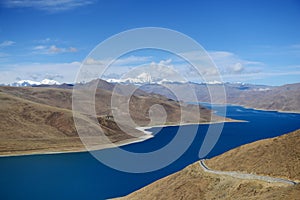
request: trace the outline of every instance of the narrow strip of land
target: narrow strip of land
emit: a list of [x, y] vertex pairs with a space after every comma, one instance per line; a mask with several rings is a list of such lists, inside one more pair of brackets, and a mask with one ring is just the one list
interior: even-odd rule
[[293, 185], [297, 184], [297, 183], [291, 180], [279, 178], [270, 177], [268, 176], [264, 176], [252, 174], [243, 173], [239, 172], [231, 171], [220, 171], [211, 169], [207, 167], [204, 161], [205, 160], [200, 160], [199, 163], [202, 168], [205, 172], [221, 175], [226, 175], [241, 179], [254, 180], [259, 180], [272, 183], [281, 183]]

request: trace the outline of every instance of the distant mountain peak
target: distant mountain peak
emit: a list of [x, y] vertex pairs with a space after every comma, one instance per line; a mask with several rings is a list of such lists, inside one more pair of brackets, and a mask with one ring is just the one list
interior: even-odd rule
[[128, 77], [122, 78], [114, 78], [104, 79], [108, 82], [113, 83], [118, 83], [133, 84], [138, 85], [150, 84], [154, 84], [173, 83], [186, 83], [189, 81], [181, 81], [173, 80], [165, 78], [159, 78], [151, 76], [151, 74], [149, 73], [144, 72], [135, 76]]
[[29, 86], [46, 85], [59, 85], [61, 84], [57, 81], [48, 79], [45, 79], [41, 81], [25, 80], [20, 80], [16, 82], [9, 84], [10, 86], [23, 87]]

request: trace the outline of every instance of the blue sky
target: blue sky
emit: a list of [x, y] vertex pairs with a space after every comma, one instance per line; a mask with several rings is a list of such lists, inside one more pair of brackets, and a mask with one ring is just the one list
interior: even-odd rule
[[[200, 1], [181, 1], [167, 0], [163, 1], [129, 0], [116, 1], [110, 0], [63, 0], [59, 1], [51, 0], [2, 0], [0, 6], [0, 83], [9, 83], [22, 79], [41, 80], [45, 78], [54, 79], [60, 82], [73, 82], [81, 62], [97, 44], [115, 34], [132, 28], [149, 27], [162, 27], [172, 29], [183, 33], [193, 38], [209, 52], [217, 65], [222, 70], [224, 81], [279, 85], [289, 83], [300, 82], [300, 1], [284, 0], [218, 1], [214, 0]], [[143, 55], [139, 52], [131, 61], [126, 63], [127, 67], [154, 61], [159, 63], [159, 60], [168, 60], [168, 57]], [[147, 57], [152, 59], [140, 59], [140, 57]]]

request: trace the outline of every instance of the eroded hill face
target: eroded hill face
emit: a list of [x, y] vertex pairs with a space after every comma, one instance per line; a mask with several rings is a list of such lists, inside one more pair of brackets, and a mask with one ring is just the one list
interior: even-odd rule
[[[224, 175], [211, 174], [203, 171], [198, 162], [193, 164], [178, 172], [155, 182], [127, 196], [119, 199], [142, 199], [146, 200], [155, 199], [205, 199], [209, 200], [216, 199], [245, 199], [261, 200], [270, 199], [274, 200], [291, 199], [299, 199], [300, 195], [300, 184], [292, 185], [283, 185], [276, 183], [271, 183], [255, 180], [244, 180]], [[276, 177], [285, 177], [294, 180], [299, 180], [300, 168], [299, 150], [300, 130], [275, 138], [263, 140], [242, 146], [232, 150], [214, 158], [204, 161], [208, 166], [214, 170], [241, 171], [248, 173], [253, 173], [273, 176]]]
[[[72, 111], [72, 90], [59, 88], [29, 87], [0, 87], [0, 117], [1, 121], [0, 126], [0, 154], [21, 154], [55, 151], [80, 151], [85, 149], [78, 136], [75, 126]], [[84, 137], [89, 137], [91, 142], [96, 136], [92, 130], [101, 127], [105, 134], [111, 141], [116, 143], [127, 140], [131, 140], [144, 134], [140, 131], [136, 130], [135, 126], [146, 126], [151, 122], [149, 114], [154, 105], [160, 105], [165, 111], [167, 115], [165, 122], [155, 121], [155, 124], [167, 124], [208, 122], [212, 120], [215, 121], [222, 119], [216, 116], [212, 116], [211, 111], [199, 106], [182, 104], [159, 95], [148, 94], [139, 90], [130, 97], [129, 104], [130, 117], [134, 120], [135, 125], [128, 125], [126, 116], [116, 123], [114, 118], [106, 118], [112, 113], [111, 106], [111, 98], [113, 89], [113, 85], [106, 82], [100, 81], [96, 93], [95, 108], [97, 116], [97, 121], [90, 120], [92, 118], [84, 113], [78, 113], [79, 120], [83, 120], [86, 125]], [[120, 110], [124, 109], [128, 98], [125, 94], [133, 88], [122, 87], [114, 97], [119, 103]], [[188, 116], [182, 119], [181, 116]], [[130, 135], [125, 133], [130, 131]], [[121, 125], [123, 129], [119, 129]], [[199, 110], [201, 115], [199, 117]]]

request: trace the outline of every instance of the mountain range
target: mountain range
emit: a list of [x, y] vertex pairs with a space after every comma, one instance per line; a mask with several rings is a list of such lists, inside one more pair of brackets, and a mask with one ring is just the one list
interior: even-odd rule
[[[238, 83], [207, 84], [186, 83], [167, 83], [163, 84], [149, 84], [141, 86], [140, 89], [145, 91], [149, 93], [153, 93], [162, 95], [167, 97], [173, 99], [181, 100], [187, 102], [195, 101], [195, 95], [198, 102], [207, 102], [211, 103], [224, 104], [234, 104], [258, 109], [269, 110], [283, 111], [292, 112], [300, 112], [300, 83], [290, 84], [279, 86], [254, 85], [250, 84]], [[213, 102], [211, 101], [210, 96], [210, 91], [218, 90], [223, 88], [225, 89], [226, 98], [215, 98]]]
[[[221, 104], [234, 104], [258, 109], [291, 112], [300, 112], [300, 83], [290, 84], [279, 86], [258, 85], [242, 83], [230, 83], [212, 82], [204, 83], [182, 82], [177, 82], [166, 80], [161, 80], [157, 82], [153, 82], [151, 78], [145, 74], [143, 76], [135, 78], [138, 80], [128, 79], [110, 79], [111, 83], [102, 80], [102, 86], [112, 89], [116, 85], [118, 85], [119, 92], [122, 92], [119, 88], [123, 88], [122, 90], [129, 91], [128, 89], [138, 88], [139, 93], [143, 92], [153, 94], [157, 94], [176, 101], [193, 102], [195, 101], [200, 102], [205, 102]], [[28, 81], [19, 81], [11, 85], [16, 86], [48, 87], [55, 88], [72, 89], [74, 84], [60, 84], [56, 81], [52, 80], [44, 80], [38, 83], [26, 80]], [[210, 90], [223, 89], [225, 90], [226, 98], [222, 98], [222, 96], [215, 98], [213, 102], [211, 101]]]

